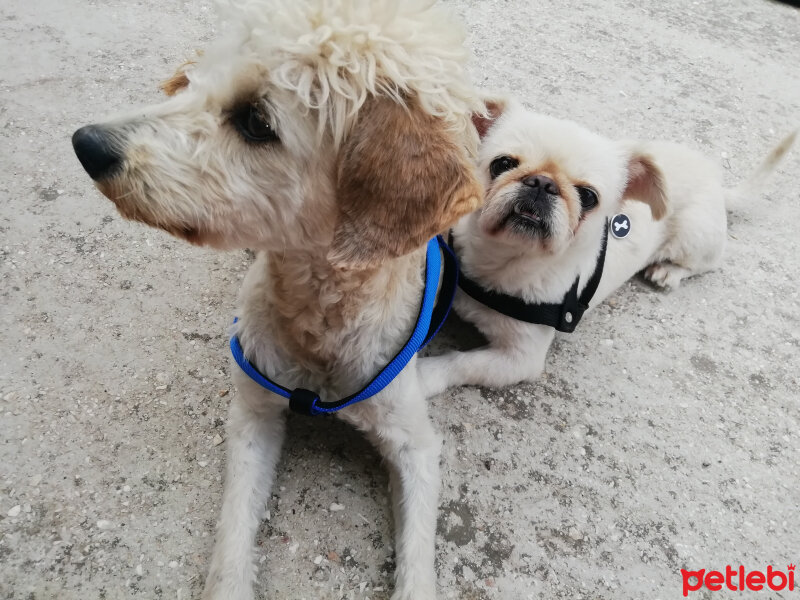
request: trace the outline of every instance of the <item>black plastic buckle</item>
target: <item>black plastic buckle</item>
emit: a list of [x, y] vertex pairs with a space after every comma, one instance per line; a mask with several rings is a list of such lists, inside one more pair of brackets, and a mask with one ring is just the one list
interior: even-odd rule
[[290, 410], [297, 413], [312, 416], [318, 414], [315, 410], [316, 403], [319, 399], [319, 396], [315, 392], [301, 388], [296, 388], [290, 393], [289, 404]]

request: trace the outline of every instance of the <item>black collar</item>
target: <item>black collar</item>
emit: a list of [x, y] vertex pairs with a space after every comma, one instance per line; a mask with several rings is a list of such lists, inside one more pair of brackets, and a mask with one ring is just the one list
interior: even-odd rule
[[[579, 323], [598, 287], [603, 271], [607, 247], [609, 225], [606, 221], [601, 248], [594, 271], [579, 297], [577, 291], [579, 286], [580, 274], [575, 280], [572, 286], [565, 295], [561, 303], [545, 303], [533, 304], [516, 297], [486, 289], [461, 272], [458, 281], [459, 287], [472, 298], [490, 308], [504, 315], [520, 321], [552, 327], [561, 332], [572, 333]], [[449, 238], [449, 244], [454, 250], [452, 232]]]

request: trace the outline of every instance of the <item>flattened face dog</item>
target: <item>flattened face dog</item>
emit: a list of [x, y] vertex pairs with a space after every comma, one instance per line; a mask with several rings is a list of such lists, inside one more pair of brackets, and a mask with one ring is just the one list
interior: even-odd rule
[[[317, 390], [322, 401], [341, 398], [365, 386], [403, 348], [420, 310], [427, 240], [479, 206], [482, 191], [474, 173], [473, 159], [477, 140], [470, 116], [480, 105], [464, 72], [463, 32], [445, 12], [428, 2], [288, 1], [252, 0], [233, 3], [227, 11], [228, 34], [164, 85], [168, 101], [75, 132], [73, 145], [82, 165], [123, 216], [159, 228], [192, 243], [224, 248], [253, 248], [260, 251], [241, 292], [235, 334], [251, 366], [288, 389]], [[372, 439], [390, 465], [396, 528], [396, 599], [430, 600], [435, 597], [434, 548], [441, 440], [430, 423], [414, 360], [377, 395], [336, 413]], [[258, 384], [235, 363], [233, 369], [238, 392], [231, 403], [227, 443], [228, 463], [222, 512], [204, 598], [240, 600], [252, 598], [255, 569], [252, 550], [264, 502], [269, 496], [283, 438], [287, 399]]]
[[512, 100], [487, 101], [487, 116], [477, 116], [474, 122], [482, 138], [478, 164], [486, 195], [484, 207], [461, 220], [453, 232], [454, 246], [460, 260], [464, 282], [454, 305], [459, 315], [475, 324], [491, 343], [487, 348], [422, 359], [420, 366], [426, 391], [431, 396], [455, 384], [502, 386], [539, 377], [556, 330], [572, 331], [585, 310], [596, 305], [637, 272], [645, 269], [645, 277], [661, 287], [675, 288], [684, 278], [716, 268], [721, 261], [726, 238], [726, 196], [752, 194], [753, 181], [760, 185], [792, 143], [794, 134], [777, 147], [751, 180], [734, 194], [722, 187], [720, 170], [697, 152], [676, 144], [662, 142], [640, 143], [608, 140], [574, 123], [530, 112]]

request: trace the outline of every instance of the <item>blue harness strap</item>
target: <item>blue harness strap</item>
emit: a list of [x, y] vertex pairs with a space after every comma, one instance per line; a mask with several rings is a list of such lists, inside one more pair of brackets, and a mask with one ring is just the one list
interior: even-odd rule
[[[429, 343], [438, 332], [449, 313], [458, 283], [458, 269], [455, 254], [440, 235], [427, 243], [425, 285], [420, 309], [414, 329], [409, 339], [391, 361], [361, 390], [338, 401], [322, 402], [318, 393], [302, 388], [288, 389], [272, 381], [247, 360], [237, 335], [231, 338], [230, 347], [235, 361], [248, 376], [262, 387], [289, 400], [290, 410], [307, 415], [331, 413], [376, 395], [393, 381], [419, 350]], [[438, 303], [436, 299], [440, 269], [443, 262], [444, 267]]]

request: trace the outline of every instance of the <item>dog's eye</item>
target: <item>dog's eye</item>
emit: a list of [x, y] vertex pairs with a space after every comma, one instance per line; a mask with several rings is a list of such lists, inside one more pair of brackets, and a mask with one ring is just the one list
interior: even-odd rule
[[266, 120], [261, 110], [256, 105], [249, 105], [239, 110], [233, 115], [232, 122], [243, 137], [250, 141], [257, 142], [263, 142], [272, 141], [277, 139], [277, 135], [272, 127]]
[[595, 207], [599, 202], [597, 194], [593, 189], [583, 186], [578, 186], [577, 188], [582, 206], [583, 211], [587, 211]]
[[519, 165], [519, 161], [509, 156], [500, 156], [492, 161], [489, 168], [491, 178], [494, 179], [503, 173], [513, 169]]

